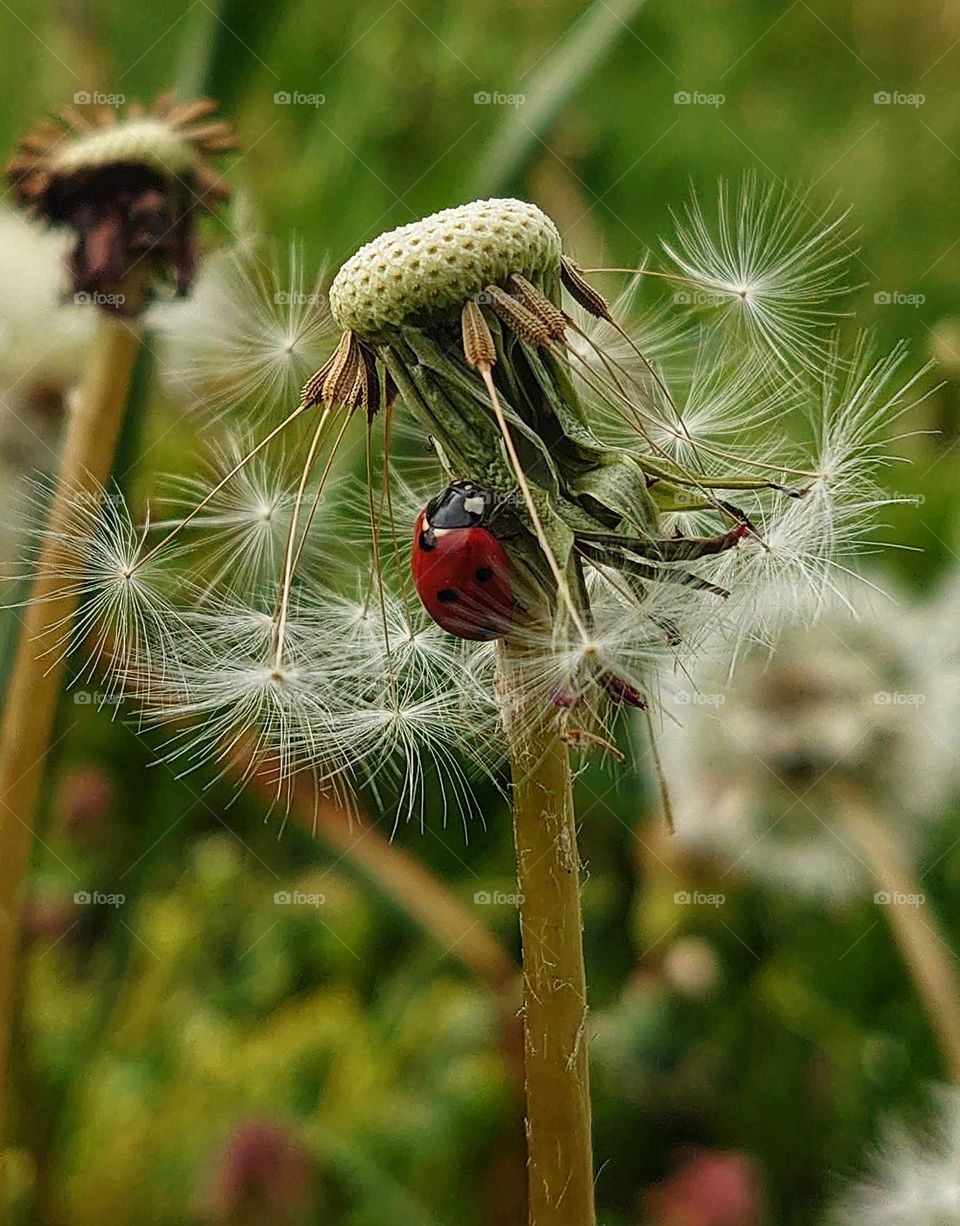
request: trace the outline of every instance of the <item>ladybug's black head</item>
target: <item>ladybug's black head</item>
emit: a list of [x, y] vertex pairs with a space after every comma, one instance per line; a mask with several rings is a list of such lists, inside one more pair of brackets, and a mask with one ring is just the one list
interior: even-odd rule
[[467, 528], [485, 524], [492, 511], [496, 501], [494, 492], [469, 480], [452, 482], [442, 493], [428, 503], [426, 509], [426, 520], [431, 527], [444, 529]]

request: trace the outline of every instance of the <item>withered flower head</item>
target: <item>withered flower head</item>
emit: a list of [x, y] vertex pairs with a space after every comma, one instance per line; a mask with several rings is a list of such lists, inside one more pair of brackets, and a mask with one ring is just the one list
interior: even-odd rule
[[79, 299], [128, 316], [138, 313], [149, 299], [151, 284], [157, 275], [172, 282], [178, 295], [187, 294], [197, 269], [195, 216], [215, 210], [230, 194], [209, 163], [214, 156], [238, 148], [231, 125], [209, 119], [217, 105], [207, 98], [179, 105], [165, 95], [148, 111], [134, 103], [121, 118], [113, 107], [91, 107], [88, 114], [66, 106], [57, 121], [43, 121], [21, 139], [6, 173], [16, 202], [33, 216], [74, 231], [77, 239], [68, 260], [72, 294]]

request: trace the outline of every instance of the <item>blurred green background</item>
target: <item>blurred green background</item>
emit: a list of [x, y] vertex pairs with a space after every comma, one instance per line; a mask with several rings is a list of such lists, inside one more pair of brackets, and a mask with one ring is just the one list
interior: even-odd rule
[[[510, 902], [513, 839], [503, 802], [491, 791], [468, 834], [428, 812], [424, 829], [378, 827], [357, 852], [338, 815], [285, 823], [263, 800], [198, 773], [178, 782], [131, 727], [67, 699], [31, 899], [31, 941], [17, 1064], [23, 1113], [14, 1191], [23, 1221], [48, 1224], [254, 1222], [470, 1226], [515, 1221], [522, 1176], [514, 995], [508, 960], [518, 956], [517, 916]], [[148, 100], [168, 87], [215, 96], [246, 145], [227, 172], [269, 235], [302, 237], [310, 264], [337, 263], [379, 231], [478, 195], [523, 194], [551, 213], [583, 264], [637, 262], [694, 185], [709, 199], [717, 179], [754, 170], [850, 208], [859, 237], [853, 310], [888, 343], [907, 336], [920, 362], [933, 356], [940, 386], [917, 413], [894, 488], [923, 502], [889, 511], [888, 539], [920, 548], [885, 560], [917, 594], [957, 560], [960, 223], [958, 219], [960, 8], [928, 0], [777, 0], [491, 4], [283, 2], [14, 0], [1, 6], [0, 146], [80, 92], [100, 90]], [[599, 1205], [605, 1225], [730, 1226], [819, 1223], [836, 1174], [858, 1168], [885, 1109], [909, 1109], [926, 1080], [943, 1078], [924, 1017], [870, 900], [830, 909], [727, 876], [724, 912], [669, 906], [678, 882], [708, 888], [717, 870], [675, 859], [658, 827], [656, 795], [641, 768], [612, 775], [594, 765], [580, 778]], [[679, 1178], [695, 1150], [711, 1178], [740, 1181], [751, 1217], [685, 1217], [653, 1186]], [[960, 937], [960, 820], [941, 820], [923, 881], [953, 939]], [[138, 482], [183, 465], [193, 427], [162, 401], [145, 414]], [[77, 890], [124, 895], [122, 905], [76, 905]], [[275, 893], [325, 899], [277, 906]]]

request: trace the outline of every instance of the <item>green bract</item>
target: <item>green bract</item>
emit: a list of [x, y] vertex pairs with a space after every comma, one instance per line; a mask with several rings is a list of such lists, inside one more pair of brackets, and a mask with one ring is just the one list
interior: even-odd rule
[[561, 256], [561, 240], [555, 224], [534, 205], [514, 199], [491, 199], [451, 208], [386, 233], [365, 245], [343, 265], [329, 289], [333, 317], [342, 329], [352, 331], [361, 339], [376, 337], [382, 330], [461, 308], [466, 300], [482, 293], [488, 285], [506, 282], [511, 274], [519, 273], [538, 283], [557, 277]]

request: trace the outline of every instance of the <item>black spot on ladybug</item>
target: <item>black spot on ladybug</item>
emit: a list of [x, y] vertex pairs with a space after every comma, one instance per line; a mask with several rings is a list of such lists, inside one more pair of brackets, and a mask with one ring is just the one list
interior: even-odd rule
[[488, 567], [481, 567], [476, 570], [476, 579], [480, 582], [487, 582], [493, 578], [494, 573], [492, 569]]
[[433, 550], [436, 546], [436, 538], [432, 530], [420, 531], [418, 544], [421, 549], [425, 551]]
[[443, 603], [455, 603], [460, 600], [460, 595], [456, 590], [447, 588], [438, 590], [437, 595], [437, 599]]

